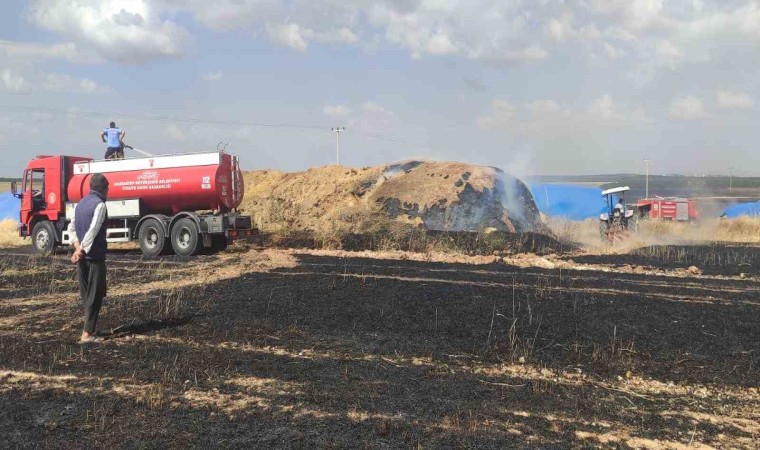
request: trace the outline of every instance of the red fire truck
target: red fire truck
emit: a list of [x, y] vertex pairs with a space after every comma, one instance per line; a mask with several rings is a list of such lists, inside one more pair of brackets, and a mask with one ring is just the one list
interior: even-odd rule
[[235, 240], [255, 233], [250, 216], [241, 215], [236, 211], [244, 196], [244, 184], [237, 157], [221, 151], [192, 154], [160, 156], [119, 160], [95, 161], [90, 158], [73, 156], [39, 156], [29, 162], [20, 186], [13, 182], [11, 189], [14, 195], [21, 200], [20, 215], [20, 236], [30, 237], [35, 251], [44, 255], [52, 253], [56, 246], [70, 244], [71, 240], [67, 230], [77, 204], [89, 191], [90, 177], [96, 173], [102, 173], [109, 181], [107, 237], [109, 242], [128, 242], [137, 240], [145, 256], [152, 257], [173, 252], [181, 256], [190, 256], [203, 252], [220, 251]]
[[657, 197], [641, 199], [635, 205], [640, 217], [653, 219], [679, 221], [697, 221], [700, 216], [695, 201], [685, 198], [669, 197], [665, 198]]

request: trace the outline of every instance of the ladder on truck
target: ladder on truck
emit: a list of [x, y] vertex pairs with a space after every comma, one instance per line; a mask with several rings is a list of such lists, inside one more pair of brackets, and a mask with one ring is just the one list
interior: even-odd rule
[[239, 159], [236, 155], [231, 155], [232, 163], [232, 172], [231, 176], [232, 184], [232, 191], [233, 203], [237, 204], [241, 199], [241, 190], [239, 172]]

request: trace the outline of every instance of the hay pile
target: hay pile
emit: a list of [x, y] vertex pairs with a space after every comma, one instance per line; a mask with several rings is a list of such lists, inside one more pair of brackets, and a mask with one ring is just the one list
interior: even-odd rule
[[23, 238], [19, 237], [18, 222], [12, 219], [4, 219], [0, 221], [0, 248], [13, 248], [28, 245], [28, 241], [25, 241]]
[[524, 183], [498, 169], [452, 162], [410, 161], [396, 164], [358, 169], [332, 165], [296, 173], [287, 173], [276, 171], [254, 171], [245, 173], [246, 193], [241, 209], [253, 217], [255, 225], [263, 232], [279, 232], [310, 231], [318, 233], [368, 233], [381, 221], [390, 221], [416, 225], [428, 230], [457, 231], [477, 231], [494, 230], [512, 232], [546, 231], [532, 196]]

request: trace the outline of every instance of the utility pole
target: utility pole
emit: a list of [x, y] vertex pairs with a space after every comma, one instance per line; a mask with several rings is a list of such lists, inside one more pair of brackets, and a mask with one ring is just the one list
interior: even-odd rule
[[733, 167], [729, 167], [729, 193], [732, 193], [732, 177]]
[[330, 129], [336, 133], [336, 164], [340, 165], [339, 152], [339, 141], [340, 141], [339, 137], [341, 132], [345, 131], [345, 127], [334, 127]]
[[649, 198], [648, 192], [649, 186], [649, 180], [648, 182], [649, 174], [649, 167], [650, 159], [643, 159], [646, 165], [646, 179], [645, 198]]

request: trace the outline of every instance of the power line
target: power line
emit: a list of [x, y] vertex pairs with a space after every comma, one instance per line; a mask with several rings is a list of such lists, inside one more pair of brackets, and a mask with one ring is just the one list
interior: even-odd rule
[[57, 114], [84, 117], [97, 117], [99, 118], [116, 116], [135, 120], [150, 121], [174, 122], [200, 124], [223, 125], [243, 125], [272, 128], [292, 128], [324, 130], [326, 126], [280, 123], [270, 123], [250, 121], [234, 120], [212, 120], [192, 118], [183, 118], [164, 116], [139, 115], [124, 113], [112, 112], [108, 113], [104, 112], [77, 110], [73, 111], [53, 108], [39, 108], [16, 106], [0, 106], [0, 109], [21, 112], [31, 112]]
[[[94, 117], [99, 118], [116, 116], [141, 121], [171, 122], [214, 125], [239, 125], [267, 128], [292, 129], [325, 130], [330, 128], [323, 125], [297, 124], [287, 123], [274, 123], [239, 120], [211, 120], [195, 118], [186, 118], [163, 116], [109, 112], [104, 112], [88, 110], [68, 110], [56, 108], [46, 108], [19, 106], [0, 105], [0, 110], [13, 111], [18, 112], [55, 114], [78, 117]], [[418, 147], [433, 150], [427, 145], [398, 138], [372, 133], [353, 131], [352, 134], [371, 139], [379, 140]]]
[[398, 138], [394, 138], [377, 134], [371, 133], [356, 132], [354, 133], [368, 138], [386, 141], [404, 144], [418, 147], [423, 148], [432, 149], [426, 145]]

